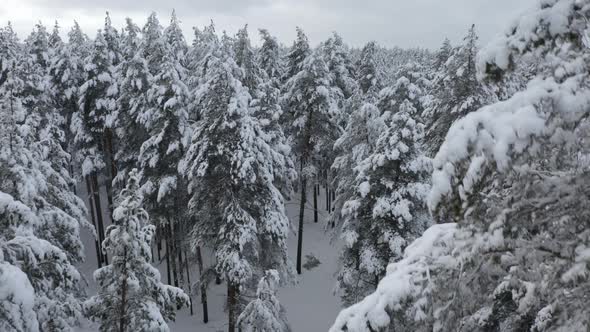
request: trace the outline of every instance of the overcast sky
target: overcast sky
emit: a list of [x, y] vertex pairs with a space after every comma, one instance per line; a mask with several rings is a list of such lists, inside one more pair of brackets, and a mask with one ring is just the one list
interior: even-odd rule
[[212, 18], [219, 32], [225, 30], [233, 34], [240, 27], [248, 22], [251, 36], [255, 40], [255, 29], [266, 28], [288, 46], [295, 36], [295, 26], [302, 26], [314, 45], [327, 37], [333, 31], [339, 32], [346, 42], [354, 46], [359, 46], [371, 40], [387, 46], [438, 48], [445, 36], [455, 42], [460, 40], [470, 25], [475, 22], [482, 43], [489, 41], [493, 36], [504, 31], [508, 25], [524, 10], [533, 6], [539, 0], [133, 0], [0, 0], [0, 21], [3, 25], [10, 20], [22, 40], [39, 20], [50, 27], [57, 18], [64, 33], [69, 30], [75, 18], [91, 38], [103, 24], [105, 11], [110, 11], [115, 26], [123, 26], [124, 18], [130, 17], [141, 26], [151, 11], [157, 12], [163, 25], [167, 24], [173, 7], [182, 21], [187, 41], [192, 41], [192, 27], [206, 25]]

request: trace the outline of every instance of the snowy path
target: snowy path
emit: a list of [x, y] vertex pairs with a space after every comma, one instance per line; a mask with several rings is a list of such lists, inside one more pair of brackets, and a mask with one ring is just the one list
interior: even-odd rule
[[[286, 308], [289, 321], [293, 332], [316, 332], [327, 331], [333, 322], [340, 309], [340, 300], [338, 296], [333, 295], [335, 280], [334, 274], [338, 267], [338, 247], [330, 243], [330, 236], [324, 230], [326, 214], [325, 207], [325, 195], [320, 195], [318, 199], [319, 212], [319, 222], [314, 224], [312, 206], [307, 207], [305, 217], [303, 245], [303, 263], [307, 254], [312, 254], [320, 260], [321, 264], [311, 270], [304, 270], [297, 283], [280, 290], [279, 299]], [[208, 290], [209, 324], [202, 323], [201, 303], [198, 297], [193, 297], [194, 316], [191, 316], [188, 308], [183, 309], [177, 313], [177, 320], [169, 324], [171, 330], [176, 332], [195, 331], [205, 331], [219, 332], [226, 331], [227, 326], [227, 315], [223, 309], [226, 291], [225, 284], [219, 285], [211, 284]], [[88, 296], [93, 295], [97, 288], [91, 276], [97, 266], [94, 240], [88, 232], [83, 232], [83, 238], [86, 249], [87, 261], [79, 267], [89, 284], [88, 289]], [[296, 258], [297, 237], [296, 228], [298, 222], [299, 200], [294, 200], [287, 203], [287, 213], [292, 223], [292, 231], [288, 242], [290, 256], [294, 264]], [[78, 331], [82, 332], [97, 331], [97, 327], [89, 323]], [[166, 270], [165, 263], [158, 266], [165, 281]], [[192, 267], [191, 276], [192, 280], [196, 279], [196, 267]], [[206, 262], [208, 257], [204, 257]]]

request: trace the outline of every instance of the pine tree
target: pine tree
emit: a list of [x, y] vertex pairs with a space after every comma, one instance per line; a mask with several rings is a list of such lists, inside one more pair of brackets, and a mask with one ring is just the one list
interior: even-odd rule
[[324, 53], [326, 63], [330, 72], [332, 79], [332, 84], [340, 89], [345, 100], [352, 95], [356, 88], [357, 83], [354, 78], [355, 74], [353, 65], [349, 57], [349, 51], [347, 47], [344, 43], [341, 36], [334, 32], [332, 36], [326, 41], [321, 46]]
[[170, 24], [164, 31], [165, 40], [171, 52], [175, 58], [181, 65], [185, 65], [185, 57], [188, 51], [188, 47], [185, 40], [180, 26], [180, 22], [176, 15], [174, 9], [171, 16]]
[[162, 38], [163, 34], [163, 28], [160, 23], [155, 12], [152, 12], [148, 18], [147, 21], [142, 30], [142, 48], [143, 56], [148, 63], [148, 67], [152, 75], [156, 75], [160, 72], [160, 68], [166, 51], [165, 40]]
[[299, 160], [299, 175], [300, 181], [299, 188], [301, 195], [299, 221], [297, 271], [301, 275], [301, 262], [304, 213], [307, 196], [307, 182], [314, 179], [318, 174], [318, 170], [323, 169], [332, 164], [333, 160], [330, 160], [333, 144], [340, 134], [341, 130], [337, 123], [340, 111], [337, 102], [341, 97], [340, 90], [332, 86], [329, 71], [324, 61], [321, 52], [317, 51], [306, 59], [302, 70], [287, 82], [287, 92], [284, 98], [288, 112], [289, 134], [294, 147], [294, 152]]
[[338, 277], [343, 300], [346, 304], [354, 303], [374, 290], [378, 282], [385, 274], [385, 269], [390, 262], [400, 259], [406, 245], [423, 232], [429, 223], [425, 200], [429, 187], [426, 180], [429, 170], [429, 161], [422, 156], [421, 146], [423, 135], [423, 125], [416, 121], [421, 109], [419, 99], [420, 91], [407, 77], [401, 77], [396, 85], [381, 92], [379, 106], [382, 113], [379, 121], [383, 123], [373, 151], [354, 168], [356, 178], [353, 183], [355, 195], [342, 205], [342, 214], [344, 219], [341, 236], [345, 244], [341, 259], [343, 266], [340, 271]]
[[[106, 42], [100, 29], [95, 39], [91, 54], [85, 59], [84, 73], [85, 81], [79, 89], [78, 111], [72, 115], [71, 130], [74, 136], [75, 152], [76, 159], [81, 168], [81, 176], [86, 179], [89, 195], [93, 199], [97, 220], [99, 267], [102, 262], [107, 263], [107, 258], [99, 248], [104, 238], [104, 222], [102, 216], [102, 209], [99, 190], [99, 175], [103, 172], [110, 175], [109, 170], [104, 171], [107, 164], [105, 160], [106, 156], [105, 128], [113, 124], [116, 108], [116, 101], [117, 87], [114, 75], [114, 69], [109, 59], [109, 53]], [[110, 189], [111, 178], [107, 177], [106, 182], [109, 201], [109, 209], [112, 209], [112, 193]]]
[[256, 293], [256, 298], [250, 302], [248, 304], [238, 318], [237, 324], [240, 331], [245, 332], [286, 332], [291, 331], [285, 315], [285, 310], [278, 301], [278, 288], [280, 279], [277, 271], [273, 270], [268, 270], [263, 277], [260, 278]]
[[442, 45], [438, 51], [435, 55], [433, 63], [432, 62], [433, 69], [437, 71], [441, 69], [446, 63], [451, 56], [453, 51], [453, 48], [449, 39], [445, 38]]
[[94, 296], [84, 303], [85, 316], [100, 323], [100, 331], [168, 331], [167, 321], [174, 320], [177, 307], [188, 305], [189, 298], [181, 289], [163, 284], [160, 280], [160, 272], [150, 264], [151, 258], [150, 244], [155, 231], [155, 226], [149, 224], [149, 218], [147, 212], [143, 209], [137, 170], [133, 170], [129, 174], [126, 188], [122, 190], [118, 200], [118, 205], [114, 212], [113, 217], [115, 224], [108, 227], [103, 245], [104, 249], [112, 256], [112, 263], [95, 271], [94, 277], [99, 286], [98, 294]]
[[476, 74], [476, 54], [478, 49], [477, 42], [478, 38], [473, 25], [464, 39], [464, 44], [455, 49], [436, 75], [433, 82], [433, 100], [425, 113], [425, 118], [428, 127], [426, 133], [427, 149], [430, 155], [435, 155], [443, 141], [450, 126], [458, 119], [490, 102], [494, 99], [484, 86], [477, 81]]
[[178, 164], [185, 153], [185, 149], [190, 138], [190, 126], [188, 122], [188, 105], [189, 89], [181, 78], [186, 77], [185, 71], [171, 46], [163, 41], [166, 52], [159, 65], [159, 72], [152, 78], [147, 94], [149, 106], [139, 117], [146, 128], [148, 134], [140, 149], [138, 159], [143, 179], [142, 191], [145, 193], [146, 207], [153, 217], [155, 223], [160, 226], [166, 239], [168, 274], [172, 273], [169, 283], [179, 286], [183, 282], [181, 266], [176, 264], [179, 251], [178, 245], [182, 240], [181, 235], [186, 234], [178, 229], [183, 226], [186, 214], [183, 209], [187, 201], [186, 186], [182, 178], [178, 176]]
[[284, 209], [284, 199], [274, 184], [274, 175], [277, 169], [284, 169], [287, 157], [270, 145], [271, 138], [263, 130], [250, 107], [250, 95], [240, 81], [241, 71], [231, 57], [221, 48], [209, 55], [208, 66], [196, 97], [201, 118], [196, 124], [191, 143], [180, 170], [189, 178], [190, 201], [189, 206], [192, 219], [191, 243], [193, 247], [208, 246], [213, 248], [215, 255], [215, 271], [226, 279], [228, 290], [229, 330], [234, 332], [239, 312], [240, 292], [249, 290], [247, 286], [255, 276], [270, 268], [276, 269], [287, 279], [292, 274], [286, 251], [289, 222]]
[[[3, 261], [15, 266], [25, 273], [34, 291], [34, 308], [37, 320], [30, 322], [34, 325], [39, 324], [42, 330], [70, 330], [77, 325], [81, 311], [80, 299], [82, 295], [80, 274], [73, 265], [83, 258], [83, 248], [79, 234], [79, 226], [84, 223], [85, 208], [79, 199], [70, 192], [67, 171], [58, 167], [65, 157], [59, 143], [55, 139], [51, 124], [40, 120], [47, 120], [40, 111], [43, 104], [36, 99], [28, 100], [34, 108], [30, 110], [25, 109], [21, 96], [27, 85], [17, 76], [18, 68], [13, 60], [6, 81], [0, 87], [0, 160], [0, 190], [4, 204], [0, 211], [0, 228]], [[12, 218], [11, 213], [22, 214]]]
[[124, 60], [117, 69], [120, 81], [119, 96], [117, 100], [117, 127], [115, 132], [118, 142], [115, 158], [117, 162], [117, 182], [121, 183], [132, 169], [139, 167], [138, 159], [141, 146], [147, 139], [147, 132], [144, 121], [141, 116], [146, 113], [150, 106], [148, 99], [148, 91], [152, 77], [149, 71], [147, 63], [140, 49], [139, 33], [140, 29], [128, 18], [122, 45], [123, 47]]
[[366, 94], [372, 89], [379, 91], [382, 87], [382, 83], [380, 79], [380, 75], [378, 69], [377, 58], [377, 53], [378, 51], [376, 43], [372, 41], [366, 44], [363, 48], [357, 66], [357, 79], [362, 92]]
[[304, 62], [306, 59], [312, 52], [310, 48], [308, 39], [304, 32], [301, 28], [296, 27], [297, 37], [293, 44], [290, 51], [287, 56], [286, 71], [282, 80], [286, 81], [290, 79], [300, 72], [303, 68]]
[[280, 47], [276, 38], [270, 35], [270, 33], [265, 29], [260, 29], [259, 32], [262, 40], [262, 44], [257, 55], [259, 67], [266, 72], [267, 77], [278, 82], [280, 82], [281, 77], [283, 77], [284, 68], [280, 54]]

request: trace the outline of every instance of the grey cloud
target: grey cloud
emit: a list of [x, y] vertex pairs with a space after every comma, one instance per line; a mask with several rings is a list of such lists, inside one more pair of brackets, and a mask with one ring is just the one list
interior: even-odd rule
[[[62, 12], [82, 13], [93, 18], [92, 22], [100, 22], [104, 16], [104, 10], [109, 10], [119, 21], [128, 14], [136, 18], [147, 17], [151, 11], [156, 11], [165, 23], [172, 9], [176, 9], [189, 39], [190, 26], [201, 25], [212, 19], [216, 22], [220, 31], [226, 28], [230, 33], [245, 23], [249, 23], [253, 33], [258, 27], [265, 27], [278, 36], [283, 43], [289, 45], [294, 37], [294, 28], [297, 24], [304, 29], [314, 44], [329, 36], [332, 31], [338, 31], [349, 44], [360, 46], [371, 39], [388, 46], [398, 45], [404, 47], [421, 46], [431, 48], [437, 48], [446, 36], [455, 42], [459, 41], [472, 23], [476, 24], [483, 43], [487, 42], [493, 35], [503, 32], [510, 21], [525, 8], [531, 6], [539, 0], [215, 0], [145, 0], [141, 1], [107, 0], [98, 1], [84, 0], [21, 0], [29, 2], [33, 13], [43, 13], [44, 17], [63, 17]], [[0, 15], [0, 19], [9, 19], [10, 11]], [[30, 27], [36, 19], [30, 18]]]

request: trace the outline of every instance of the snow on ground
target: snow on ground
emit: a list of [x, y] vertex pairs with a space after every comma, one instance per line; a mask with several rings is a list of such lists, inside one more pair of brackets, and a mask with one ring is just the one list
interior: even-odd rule
[[[335, 282], [335, 274], [338, 268], [338, 246], [331, 242], [329, 233], [325, 232], [326, 219], [328, 215], [325, 208], [325, 195], [322, 189], [322, 195], [318, 197], [319, 215], [319, 223], [313, 223], [313, 207], [308, 204], [305, 215], [303, 243], [303, 263], [307, 254], [311, 254], [320, 260], [320, 265], [310, 270], [303, 270], [303, 274], [299, 277], [296, 284], [283, 287], [279, 293], [279, 300], [286, 307], [288, 318], [293, 332], [306, 332], [327, 331], [333, 322], [341, 308], [340, 297], [333, 294]], [[168, 324], [171, 330], [177, 332], [192, 331], [207, 331], [218, 332], [227, 330], [227, 314], [224, 310], [224, 303], [226, 292], [226, 288], [224, 284], [219, 285], [211, 284], [207, 293], [210, 323], [204, 324], [202, 320], [202, 308], [199, 296], [192, 296], [194, 313], [191, 317], [188, 307], [178, 311], [176, 321]], [[81, 272], [88, 282], [88, 297], [96, 293], [96, 286], [91, 275], [97, 267], [96, 252], [94, 238], [86, 230], [82, 235], [86, 252], [86, 261], [79, 267]], [[288, 243], [290, 256], [294, 265], [296, 260], [297, 238], [297, 227], [299, 211], [299, 199], [287, 202], [287, 212], [292, 224], [292, 232]], [[85, 322], [84, 326], [77, 331], [81, 332], [98, 331], [97, 327], [90, 322]], [[166, 279], [166, 268], [165, 261], [157, 265], [165, 282]], [[197, 269], [195, 263], [191, 270], [191, 281], [195, 281], [197, 277]], [[102, 203], [105, 208], [104, 216], [109, 216], [106, 212], [106, 193], [102, 192]], [[82, 198], [88, 203], [84, 189], [78, 188]], [[211, 259], [205, 255], [204, 259], [205, 264]]]

